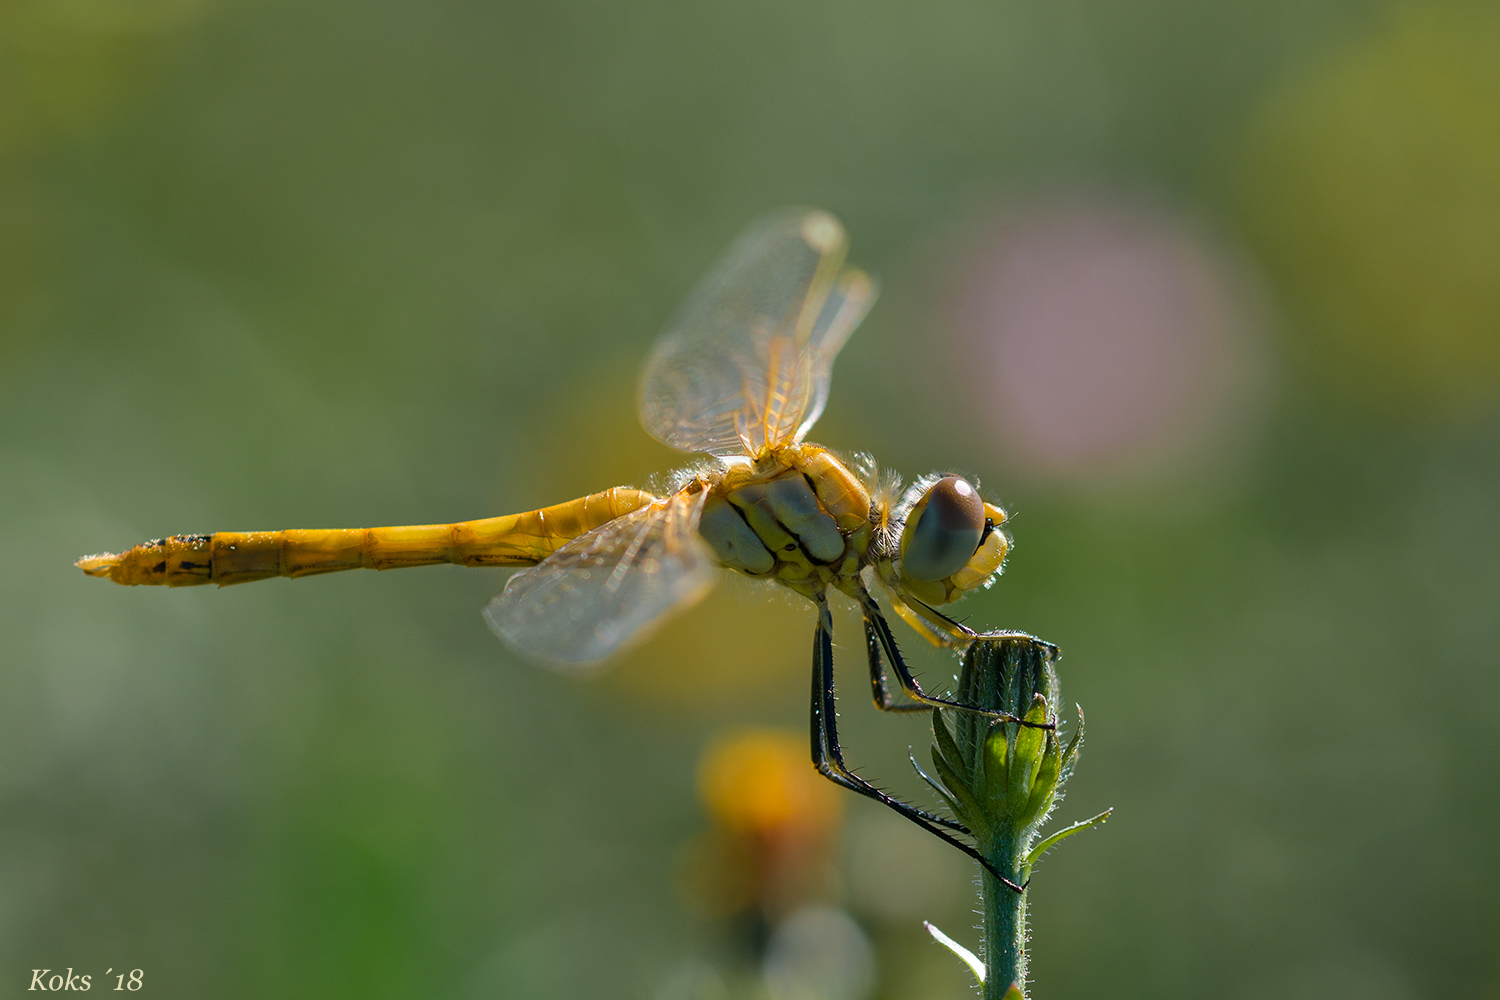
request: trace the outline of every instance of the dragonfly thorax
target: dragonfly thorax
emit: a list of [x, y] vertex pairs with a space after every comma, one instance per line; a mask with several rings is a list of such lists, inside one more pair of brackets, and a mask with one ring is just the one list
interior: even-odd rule
[[819, 445], [801, 444], [780, 449], [754, 464], [730, 464], [712, 488], [698, 528], [721, 564], [753, 577], [773, 579], [810, 596], [843, 579], [856, 577], [863, 565], [871, 534], [869, 490], [839, 459]]

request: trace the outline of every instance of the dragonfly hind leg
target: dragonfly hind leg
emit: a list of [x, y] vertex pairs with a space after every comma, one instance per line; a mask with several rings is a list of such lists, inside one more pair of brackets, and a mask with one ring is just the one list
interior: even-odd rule
[[958, 839], [954, 834], [969, 834], [969, 830], [958, 822], [923, 811], [886, 793], [853, 773], [845, 763], [837, 733], [831, 616], [825, 595], [820, 594], [814, 599], [818, 609], [818, 621], [814, 638], [811, 713], [811, 759], [818, 772], [841, 786], [879, 802], [973, 858], [1004, 884], [1017, 892], [1025, 890], [1000, 872], [974, 847]]

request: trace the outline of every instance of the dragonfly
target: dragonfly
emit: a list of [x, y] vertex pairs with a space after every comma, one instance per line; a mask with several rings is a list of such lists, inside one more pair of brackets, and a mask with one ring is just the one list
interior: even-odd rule
[[[481, 567], [521, 567], [482, 611], [491, 630], [522, 656], [566, 671], [589, 667], [644, 639], [657, 625], [702, 599], [724, 569], [789, 588], [815, 605], [810, 736], [812, 762], [819, 772], [845, 788], [879, 801], [971, 856], [1016, 891], [1022, 891], [963, 838], [972, 834], [959, 822], [908, 804], [868, 782], [846, 764], [836, 723], [831, 590], [851, 597], [862, 617], [872, 697], [878, 710], [897, 712], [954, 708], [1025, 725], [1039, 725], [924, 691], [913, 674], [874, 594], [878, 592], [914, 631], [935, 646], [962, 650], [979, 635], [936, 609], [996, 580], [1009, 549], [1004, 508], [983, 498], [977, 479], [953, 472], [930, 473], [907, 486], [863, 452], [845, 457], [804, 438], [826, 407], [834, 359], [877, 298], [876, 282], [846, 262], [848, 239], [840, 222], [826, 211], [794, 207], [763, 217], [739, 236], [657, 339], [643, 368], [638, 397], [639, 420], [654, 438], [701, 459], [668, 477], [660, 493], [621, 486], [538, 510], [458, 523], [359, 529], [322, 529], [177, 535], [78, 560], [83, 573], [125, 585], [229, 585], [275, 577], [299, 577], [359, 568], [386, 569], [444, 563]], [[887, 666], [904, 698], [890, 690]]]

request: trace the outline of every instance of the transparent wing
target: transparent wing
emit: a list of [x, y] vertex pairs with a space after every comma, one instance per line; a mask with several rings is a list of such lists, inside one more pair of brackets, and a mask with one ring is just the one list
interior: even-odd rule
[[696, 529], [708, 491], [700, 490], [693, 494], [679, 493], [626, 514], [564, 545], [539, 565], [516, 573], [482, 612], [489, 626], [503, 641], [526, 657], [565, 669], [597, 663], [642, 638], [674, 612], [698, 602], [712, 586], [718, 568]]
[[834, 357], [872, 304], [876, 293], [874, 282], [859, 270], [841, 270], [848, 244], [842, 226], [831, 214], [813, 209], [786, 209], [758, 222], [738, 238], [657, 341], [643, 371], [639, 401], [641, 420], [650, 433], [669, 446], [723, 456], [761, 453], [766, 448], [802, 438], [826, 405]]
[[871, 277], [858, 269], [849, 268], [842, 272], [826, 299], [822, 312], [808, 342], [808, 361], [810, 397], [796, 431], [794, 440], [801, 441], [825, 409], [830, 386], [832, 366], [837, 355], [871, 307], [878, 293], [877, 285]]

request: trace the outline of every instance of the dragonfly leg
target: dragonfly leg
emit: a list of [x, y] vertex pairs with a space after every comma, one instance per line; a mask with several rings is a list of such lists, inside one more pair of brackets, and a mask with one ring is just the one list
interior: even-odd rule
[[837, 784], [882, 803], [947, 839], [949, 837], [932, 828], [932, 823], [966, 835], [968, 828], [953, 820], [926, 812], [894, 798], [853, 773], [844, 760], [837, 731], [832, 641], [832, 621], [825, 597], [820, 594], [816, 601], [820, 613], [814, 640], [811, 717], [811, 748], [813, 764], [819, 772]]
[[[902, 691], [908, 698], [922, 706], [950, 708], [972, 712], [1033, 728], [1056, 729], [1055, 724], [1030, 722], [1010, 714], [927, 694], [920, 687], [901, 654], [893, 634], [877, 603], [861, 584], [854, 595], [860, 604], [864, 619], [868, 652], [871, 659], [872, 686], [876, 688], [877, 706], [881, 695], [889, 696], [885, 691], [884, 673], [875, 660], [882, 655], [889, 661]], [[896, 706], [895, 710], [905, 710], [904, 706]]]
[[832, 638], [832, 621], [825, 594], [814, 598], [818, 608], [818, 622], [814, 638], [811, 717], [811, 750], [814, 767], [822, 774], [839, 785], [880, 802], [974, 859], [1006, 886], [1019, 893], [1024, 891], [1026, 885], [1017, 885], [994, 867], [976, 848], [958, 839], [953, 833], [968, 834], [968, 829], [954, 821], [928, 813], [889, 795], [855, 775], [845, 764], [837, 733]]
[[864, 628], [872, 694], [872, 698], [876, 708], [882, 711], [897, 713], [930, 712], [930, 706], [918, 702], [910, 701], [896, 704], [889, 690], [879, 637], [868, 615], [864, 618]]
[[880, 802], [977, 861], [1006, 886], [1019, 893], [1024, 891], [1025, 886], [1016, 884], [995, 868], [976, 848], [957, 839], [951, 831], [968, 834], [967, 828], [951, 820], [928, 813], [889, 795], [852, 773], [844, 761], [837, 734], [832, 641], [832, 621], [825, 594], [815, 598], [819, 614], [814, 643], [811, 719], [811, 747], [814, 766], [822, 774], [839, 785]]

